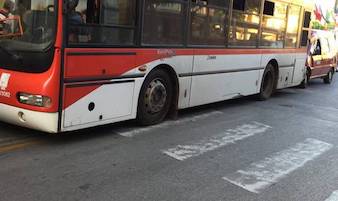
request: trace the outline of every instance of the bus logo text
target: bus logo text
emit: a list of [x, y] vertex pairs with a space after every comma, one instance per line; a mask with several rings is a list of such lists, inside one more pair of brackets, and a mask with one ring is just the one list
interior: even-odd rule
[[7, 89], [9, 81], [11, 75], [7, 73], [2, 73], [1, 77], [0, 78], [0, 89], [4, 91]]
[[6, 91], [0, 91], [0, 97], [4, 97], [9, 98], [11, 97], [11, 93]]
[[10, 92], [6, 91], [6, 90], [8, 86], [9, 80], [11, 75], [7, 73], [2, 73], [0, 79], [0, 96], [3, 97], [10, 98], [11, 94]]

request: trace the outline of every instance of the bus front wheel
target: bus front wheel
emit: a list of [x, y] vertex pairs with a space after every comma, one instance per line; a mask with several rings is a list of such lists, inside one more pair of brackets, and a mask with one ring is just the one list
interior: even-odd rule
[[142, 125], [151, 125], [159, 123], [164, 120], [167, 115], [170, 108], [171, 103], [173, 96], [173, 87], [169, 76], [166, 71], [162, 70], [163, 69], [159, 69], [151, 72], [147, 77], [142, 86], [138, 102], [137, 117], [137, 121]]
[[263, 75], [262, 82], [260, 90], [260, 93], [258, 94], [259, 100], [266, 100], [271, 97], [275, 89], [276, 74], [275, 69], [271, 64], [268, 64], [268, 65], [265, 70]]

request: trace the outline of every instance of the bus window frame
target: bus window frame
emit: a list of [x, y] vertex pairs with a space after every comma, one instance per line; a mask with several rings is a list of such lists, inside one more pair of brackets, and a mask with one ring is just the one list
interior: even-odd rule
[[[95, 43], [75, 43], [73, 44], [69, 43], [69, 38], [68, 40], [70, 24], [68, 21], [67, 3], [63, 3], [63, 7], [64, 35], [63, 40], [64, 46], [68, 48], [116, 48], [127, 47], [131, 48], [140, 47], [138, 37], [139, 39], [140, 28], [141, 26], [139, 25], [140, 21], [140, 17], [137, 17], [143, 12], [139, 11], [142, 9], [144, 0], [135, 0], [135, 15], [136, 17], [134, 26], [124, 25], [119, 25], [105, 24], [101, 23], [101, 18], [102, 16], [100, 15], [99, 23], [97, 24], [91, 24], [87, 25], [87, 24], [76, 25], [76, 26], [85, 27], [105, 27], [103, 28], [109, 27], [113, 28], [132, 29], [134, 30], [134, 36], [133, 40], [132, 45], [115, 44]], [[102, 2], [100, 5], [100, 9], [102, 9]]]
[[[37, 64], [33, 65], [34, 69], [27, 68], [27, 64], [26, 66], [25, 63], [20, 62], [19, 64], [11, 66], [2, 66], [3, 69], [11, 70], [19, 72], [38, 74], [38, 73], [42, 73], [46, 72], [51, 69], [52, 65], [54, 61], [55, 54], [55, 50], [58, 46], [60, 44], [57, 44], [58, 40], [58, 34], [59, 34], [63, 35], [61, 30], [61, 33], [58, 32], [59, 24], [63, 24], [59, 21], [60, 10], [59, 6], [64, 4], [60, 4], [58, 0], [53, 0], [54, 4], [54, 23], [53, 28], [54, 33], [53, 38], [43, 47], [45, 48], [23, 49], [19, 49], [21, 48], [15, 49], [15, 50], [21, 58], [21, 56], [28, 57], [26, 56], [36, 55], [37, 57], [44, 58], [43, 60], [43, 64], [42, 65], [40, 61], [38, 65]], [[37, 65], [38, 66], [40, 67], [36, 69]], [[42, 44], [36, 44], [38, 45], [36, 46], [40, 45]]]
[[[178, 45], [162, 44], [144, 44], [142, 41], [143, 37], [145, 4], [145, 0], [137, 0], [136, 3], [135, 16], [136, 14], [135, 26], [133, 26], [134, 32], [134, 40], [132, 45], [114, 44], [104, 44], [100, 43], [96, 44], [92, 43], [78, 44], [69, 44], [67, 38], [65, 38], [66, 47], [75, 48], [172, 48], [183, 49], [185, 48], [218, 49], [222, 48], [231, 49], [296, 49], [301, 48], [301, 33], [303, 29], [302, 25], [304, 21], [304, 17], [303, 15], [305, 10], [303, 6], [298, 4], [283, 1], [275, 0], [267, 0], [275, 3], [283, 3], [287, 5], [287, 9], [286, 18], [288, 17], [289, 7], [293, 5], [301, 7], [300, 8], [299, 18], [300, 20], [298, 27], [297, 36], [297, 42], [296, 47], [286, 47], [285, 42], [286, 44], [287, 24], [289, 22], [285, 18], [285, 29], [281, 30], [274, 30], [280, 32], [284, 35], [283, 43], [283, 47], [279, 48], [260, 46], [262, 34], [264, 30], [262, 25], [264, 14], [264, 4], [266, 0], [261, 0], [260, 7], [260, 11], [258, 15], [260, 20], [258, 26], [258, 34], [257, 45], [248, 47], [246, 46], [229, 46], [229, 34], [231, 22], [233, 15], [233, 0], [228, 0], [228, 7], [224, 7], [209, 5], [203, 5], [206, 7], [226, 10], [225, 11], [227, 15], [224, 20], [226, 24], [226, 30], [225, 45], [199, 45], [189, 44], [191, 32], [191, 9], [193, 4], [192, 0], [187, 0], [186, 5], [187, 7], [185, 17], [184, 37], [183, 44]], [[68, 32], [69, 23], [65, 22], [66, 31], [64, 32]], [[184, 2], [184, 0], [171, 0], [174, 2], [176, 1], [180, 3]], [[110, 27], [115, 27], [117, 26], [107, 25]], [[244, 11], [243, 13], [248, 13]]]
[[[189, 31], [188, 35], [189, 37], [187, 40], [187, 46], [190, 47], [201, 47], [205, 46], [216, 47], [226, 47], [228, 46], [229, 32], [229, 18], [230, 17], [226, 17], [228, 13], [228, 16], [231, 14], [229, 14], [230, 0], [229, 2], [229, 6], [228, 8], [212, 5], [200, 5], [197, 3], [193, 3], [189, 4], [188, 10], [190, 13], [189, 12], [189, 17], [190, 17], [188, 21]], [[211, 9], [220, 10], [224, 11], [225, 16], [224, 19], [225, 26], [225, 30], [224, 35], [225, 33], [224, 41], [224, 45], [211, 45], [197, 44], [193, 44], [191, 41], [191, 36], [192, 32], [191, 31], [192, 17], [190, 10], [191, 12], [191, 5], [194, 4], [200, 7], [200, 8], [204, 8]]]
[[183, 26], [184, 24], [183, 31], [183, 40], [181, 44], [152, 44], [144, 43], [143, 40], [144, 29], [145, 7], [145, 1], [147, 0], [141, 0], [142, 2], [142, 10], [141, 10], [139, 18], [142, 18], [142, 23], [140, 28], [139, 29], [140, 34], [141, 36], [138, 42], [139, 42], [140, 47], [166, 47], [183, 48], [187, 47], [188, 43], [187, 36], [189, 35], [188, 30], [190, 30], [190, 27], [186, 27], [188, 26], [191, 15], [190, 14], [191, 4], [191, 0], [171, 0], [170, 2], [176, 3], [180, 3], [180, 4], [185, 6], [185, 17], [183, 20]]
[[[242, 10], [234, 9], [233, 6], [234, 0], [232, 0], [230, 3], [231, 15], [229, 20], [228, 35], [226, 47], [230, 49], [230, 48], [237, 49], [257, 49], [259, 46], [260, 37], [261, 29], [261, 17], [263, 10], [261, 9], [262, 7], [262, 3], [264, 6], [264, 0], [260, 0], [259, 7], [258, 5], [259, 11], [257, 14], [253, 12], [250, 12], [246, 10], [247, 6], [247, 0], [244, 1], [244, 10]], [[242, 22], [239, 24], [244, 25], [248, 25], [254, 27], [254, 29], [257, 29], [257, 37], [255, 41], [255, 45], [248, 46], [242, 45], [231, 45], [229, 42], [231, 38], [230, 37], [230, 30], [232, 26], [234, 16], [233, 13], [236, 13], [242, 15], [249, 15], [258, 16], [259, 22], [258, 24], [251, 23], [247, 22]]]

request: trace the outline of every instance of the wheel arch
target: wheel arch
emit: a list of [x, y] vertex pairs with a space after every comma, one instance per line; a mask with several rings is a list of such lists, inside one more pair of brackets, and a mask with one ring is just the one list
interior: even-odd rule
[[274, 89], [277, 89], [279, 78], [279, 65], [276, 59], [271, 59], [268, 63], [267, 65], [272, 65], [275, 71], [276, 80], [275, 81], [274, 85]]
[[[169, 76], [173, 85], [173, 88], [174, 90], [172, 102], [170, 106], [168, 116], [175, 118], [177, 114], [178, 109], [179, 93], [179, 81], [177, 72], [174, 69], [171, 65], [165, 64], [159, 64], [150, 71], [147, 75], [152, 72], [156, 70], [162, 70], [166, 72]], [[146, 76], [145, 80], [147, 78]]]

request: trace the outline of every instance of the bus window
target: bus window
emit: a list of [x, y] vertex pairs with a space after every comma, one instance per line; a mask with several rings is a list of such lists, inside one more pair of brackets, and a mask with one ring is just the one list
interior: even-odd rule
[[306, 47], [308, 43], [308, 39], [309, 37], [308, 34], [309, 36], [309, 31], [305, 30], [302, 31], [301, 43], [301, 47]]
[[[78, 0], [69, 0], [67, 6], [68, 17], [68, 21], [71, 26], [74, 26], [82, 24], [85, 22], [85, 15], [81, 13], [81, 11]], [[71, 27], [68, 32], [68, 38], [69, 42], [78, 42], [80, 34], [79, 28], [75, 27]], [[83, 1], [82, 0], [80, 5], [82, 5]]]
[[69, 26], [69, 38], [68, 42], [72, 45], [77, 44], [94, 44], [117, 45], [132, 45], [134, 42], [134, 34], [136, 23], [136, 0], [131, 1], [115, 0], [79, 0], [74, 11], [72, 11], [70, 7], [68, 12]]
[[196, 4], [201, 5], [208, 6], [206, 5], [213, 6], [214, 6], [226, 8], [228, 7], [229, 3], [227, 0], [191, 0], [191, 2]]
[[229, 46], [232, 47], [242, 46], [247, 47], [255, 47], [257, 46], [260, 20], [259, 13], [260, 1], [257, 0], [253, 1], [238, 0], [234, 0], [232, 18], [229, 36]]
[[275, 7], [275, 3], [270, 1], [265, 1], [264, 5], [264, 9], [263, 13], [264, 15], [268, 15], [273, 16], [274, 14]]
[[233, 8], [234, 10], [245, 11], [245, 0], [234, 0], [233, 4]]
[[305, 47], [307, 46], [307, 42], [309, 37], [309, 31], [311, 19], [311, 12], [307, 11], [305, 11], [304, 16], [304, 20], [302, 29], [301, 42], [301, 47]]
[[289, 5], [288, 15], [287, 20], [288, 18], [287, 26], [286, 37], [286, 41], [285, 46], [287, 47], [291, 47], [293, 48], [297, 46], [297, 42], [299, 25], [300, 17], [301, 7], [293, 5], [291, 5], [290, 7]]
[[148, 45], [150, 44], [161, 45], [167, 44], [172, 45], [183, 45], [184, 41], [184, 36], [187, 2], [185, 1], [165, 1], [165, 2], [158, 0], [145, 0], [143, 36], [142, 43]]
[[304, 14], [304, 18], [303, 27], [305, 28], [309, 28], [310, 27], [311, 17], [311, 12], [307, 11], [306, 10]]
[[[192, 3], [191, 14], [191, 28], [190, 39], [189, 44], [196, 45], [206, 45], [221, 46], [225, 46], [226, 38], [226, 26], [225, 17], [227, 12], [227, 8], [228, 2], [226, 1], [196, 1], [196, 3]], [[216, 8], [215, 5], [217, 6], [221, 6], [223, 7]], [[200, 2], [204, 2], [203, 4]]]
[[3, 3], [0, 8], [0, 43], [1, 49], [8, 49], [11, 53], [0, 51], [0, 66], [6, 69], [37, 73], [46, 71], [50, 66], [54, 52], [52, 44], [55, 42], [56, 12], [55, 14], [56, 6], [54, 0], [0, 0]]
[[130, 1], [117, 0], [119, 1], [104, 0], [102, 6], [102, 14], [101, 12], [102, 19], [102, 23], [108, 25], [130, 26], [134, 26], [136, 23], [136, 15], [135, 11], [136, 7], [135, 3], [136, 4], [135, 0]]
[[260, 12], [260, 6], [261, 0], [234, 0], [233, 3], [233, 9], [239, 11], [244, 11], [248, 13], [259, 14]]
[[260, 43], [261, 48], [262, 47], [275, 48], [283, 48], [284, 46], [285, 33], [286, 25], [287, 9], [288, 5], [286, 3], [278, 2], [265, 1], [264, 6], [263, 18], [262, 25], [262, 33]]
[[244, 1], [246, 2], [246, 10], [244, 11], [255, 14], [259, 14], [260, 13], [261, 5], [261, 0], [248, 0]]

